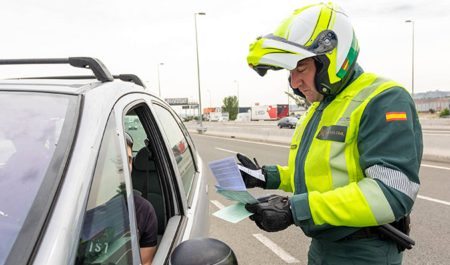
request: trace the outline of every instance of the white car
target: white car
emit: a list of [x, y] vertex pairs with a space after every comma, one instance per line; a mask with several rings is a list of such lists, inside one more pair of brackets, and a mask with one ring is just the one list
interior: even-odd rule
[[280, 129], [285, 127], [287, 128], [291, 128], [291, 129], [295, 128], [298, 121], [298, 118], [294, 117], [285, 117], [278, 121], [277, 125]]
[[[175, 247], [185, 240], [208, 236], [209, 221], [206, 168], [198, 154], [186, 129], [179, 118], [167, 103], [147, 91], [140, 80], [134, 75], [112, 76], [99, 60], [87, 57], [74, 57], [65, 59], [0, 60], [0, 64], [69, 64], [76, 67], [89, 68], [94, 72], [94, 76], [75, 76], [9, 79], [0, 81], [0, 242], [0, 264], [140, 264], [140, 257], [133, 195], [133, 190], [139, 190], [145, 198], [153, 204], [158, 218], [158, 248], [153, 264], [167, 264]], [[145, 162], [143, 167], [130, 173], [128, 166], [124, 132], [129, 130], [134, 139], [133, 155], [138, 156], [145, 149], [147, 156], [138, 158]]]

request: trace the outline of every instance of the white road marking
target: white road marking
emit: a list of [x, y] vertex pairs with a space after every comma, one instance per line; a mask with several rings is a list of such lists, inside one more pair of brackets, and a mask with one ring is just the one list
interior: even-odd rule
[[253, 234], [253, 236], [266, 246], [268, 248], [271, 250], [278, 256], [287, 263], [299, 263], [299, 261], [284, 250], [272, 241], [263, 235], [261, 234]]
[[215, 149], [222, 151], [231, 153], [235, 154], [239, 153], [238, 152], [226, 149], [216, 147]]
[[437, 166], [426, 164], [421, 164], [421, 166], [426, 167], [435, 168], [437, 169], [450, 170], [450, 168], [446, 167]]
[[213, 204], [220, 210], [226, 207], [218, 201], [216, 200], [211, 200], [210, 202]]
[[421, 199], [422, 199], [434, 202], [439, 203], [450, 206], [450, 202], [445, 201], [436, 199], [430, 197], [418, 195], [417, 197]]

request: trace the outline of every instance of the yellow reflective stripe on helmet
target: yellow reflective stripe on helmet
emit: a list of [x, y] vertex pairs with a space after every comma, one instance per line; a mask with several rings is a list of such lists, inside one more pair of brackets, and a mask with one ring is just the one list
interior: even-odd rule
[[250, 45], [250, 51], [247, 57], [247, 63], [250, 65], [256, 66], [260, 64], [260, 61], [262, 57], [267, 54], [274, 53], [288, 53], [290, 52], [278, 49], [263, 47], [264, 43], [267, 39], [263, 38], [259, 38], [254, 42]]
[[293, 15], [283, 21], [280, 25], [273, 33], [273, 35], [283, 38], [288, 39], [289, 35], [289, 29], [292, 22], [292, 20], [296, 17]]
[[318, 5], [319, 4], [312, 4], [298, 9], [294, 11], [294, 13], [289, 17], [283, 21], [282, 22], [273, 33], [273, 35], [287, 39], [289, 38], [289, 33], [290, 26], [293, 20], [303, 11], [310, 8], [311, 7]]
[[337, 49], [332, 49], [334, 50], [330, 53], [325, 54], [328, 58], [330, 62], [330, 63], [327, 70], [330, 84], [334, 84], [340, 81], [342, 79], [337, 76], [335, 70], [336, 72], [337, 53]]
[[305, 44], [305, 46], [308, 46], [312, 44], [319, 34], [320, 33], [328, 28], [332, 19], [334, 11], [328, 6], [322, 6], [322, 7], [317, 20], [316, 25], [310, 38]]
[[247, 57], [247, 61], [249, 65], [251, 65], [255, 66], [259, 64], [259, 61], [260, 59], [264, 54], [262, 47], [263, 41], [264, 41], [261, 37], [254, 42], [250, 44], [250, 51]]

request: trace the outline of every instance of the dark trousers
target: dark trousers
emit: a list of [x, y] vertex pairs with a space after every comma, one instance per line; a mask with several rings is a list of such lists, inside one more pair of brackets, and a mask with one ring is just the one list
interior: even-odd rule
[[383, 240], [377, 237], [369, 237], [367, 238], [344, 240], [333, 242], [322, 240], [312, 239], [308, 255], [308, 265], [389, 265], [398, 265], [402, 263], [402, 256], [403, 252], [399, 252], [395, 243], [389, 240]]

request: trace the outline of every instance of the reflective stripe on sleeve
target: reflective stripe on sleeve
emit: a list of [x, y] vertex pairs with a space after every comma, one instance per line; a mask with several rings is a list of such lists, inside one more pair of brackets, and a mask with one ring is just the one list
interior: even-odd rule
[[389, 168], [379, 165], [375, 165], [366, 169], [365, 172], [367, 176], [373, 179], [378, 179], [386, 185], [399, 191], [406, 195], [414, 201], [416, 199], [420, 184], [410, 181], [409, 179], [403, 172]]

